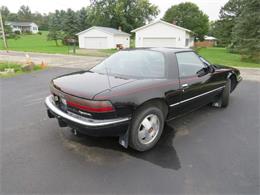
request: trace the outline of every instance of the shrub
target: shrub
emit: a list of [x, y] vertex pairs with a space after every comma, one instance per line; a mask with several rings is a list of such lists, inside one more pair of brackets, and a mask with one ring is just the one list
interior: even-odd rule
[[21, 33], [22, 32], [17, 30], [13, 32], [17, 35], [20, 35]]

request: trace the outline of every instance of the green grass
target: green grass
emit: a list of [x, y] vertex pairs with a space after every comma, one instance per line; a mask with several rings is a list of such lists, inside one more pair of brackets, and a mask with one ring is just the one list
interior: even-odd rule
[[203, 48], [199, 49], [198, 53], [203, 57], [209, 61], [214, 64], [218, 64], [230, 66], [239, 67], [258, 68], [260, 68], [260, 64], [259, 63], [255, 63], [245, 62], [241, 61], [241, 56], [238, 54], [234, 54], [230, 53], [224, 48], [212, 47], [214, 48]]
[[[4, 69], [14, 69], [14, 73], [1, 74], [1, 73], [0, 74], [0, 78], [3, 77], [10, 77], [21, 74], [26, 73], [31, 73], [28, 71], [24, 71], [22, 68], [22, 64], [13, 63], [7, 62], [0, 62], [0, 72], [5, 72], [4, 71], [6, 70]], [[33, 71], [38, 71], [44, 69], [39, 65], [35, 65], [33, 69]]]
[[[37, 34], [35, 35], [21, 35], [17, 40], [13, 39], [8, 39], [9, 50], [21, 51], [32, 52], [52, 53], [63, 54], [68, 54], [68, 47], [61, 44], [57, 47], [54, 41], [47, 41], [47, 37], [48, 31], [42, 31], [42, 35]], [[245, 62], [241, 61], [241, 56], [238, 54], [234, 54], [230, 53], [224, 48], [220, 48], [214, 47], [216, 48], [203, 48], [199, 49], [199, 54], [208, 60], [212, 63], [217, 64], [221, 64], [229, 66], [242, 67], [256, 68], [260, 68], [260, 63], [255, 63]], [[82, 55], [100, 57], [106, 57], [118, 51], [115, 49], [95, 50], [77, 49], [76, 54], [78, 55]], [[133, 39], [131, 41], [131, 47], [134, 43]], [[0, 49], [3, 49], [3, 45], [1, 48]]]
[[[60, 42], [60, 46], [56, 46], [55, 42], [53, 41], [47, 41], [47, 36], [48, 32], [46, 31], [41, 31], [42, 33], [42, 35], [37, 34], [29, 35], [20, 35], [20, 38], [16, 39], [8, 39], [8, 44], [9, 50], [21, 51], [32, 52], [52, 53], [66, 54], [68, 54], [68, 46], [61, 45], [61, 43]], [[4, 49], [2, 41], [2, 38], [1, 40], [0, 49]]]
[[[29, 35], [20, 35], [20, 38], [16, 39], [8, 39], [8, 44], [9, 50], [19, 51], [32, 52], [48, 53], [55, 54], [68, 54], [70, 49], [70, 54], [72, 54], [72, 46], [69, 47], [64, 45], [59, 41], [59, 46], [56, 46], [55, 41], [48, 41], [47, 38], [48, 31], [41, 31], [42, 35], [37, 34]], [[77, 47], [76, 54], [77, 55], [82, 55], [100, 57], [105, 57], [109, 56], [117, 51], [116, 49], [91, 50], [79, 49]], [[3, 43], [0, 44], [0, 49], [4, 50]], [[1, 43], [3, 41], [0, 39]]]

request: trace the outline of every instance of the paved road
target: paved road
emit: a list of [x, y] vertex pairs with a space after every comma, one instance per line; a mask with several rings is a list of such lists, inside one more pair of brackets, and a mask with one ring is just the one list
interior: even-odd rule
[[68, 128], [62, 129], [58, 127], [57, 122], [46, 117], [43, 98], [49, 94], [48, 81], [55, 76], [72, 71], [71, 69], [53, 68], [45, 71], [22, 75], [12, 78], [0, 79], [1, 93], [1, 155], [1, 194], [30, 194], [34, 193], [45, 194], [91, 194], [95, 193], [142, 194], [259, 194], [259, 145], [260, 81], [244, 80], [238, 88], [232, 95], [230, 106], [226, 109], [220, 109], [205, 107], [171, 123], [165, 130], [162, 138], [157, 147], [147, 153], [138, 153], [131, 150], [126, 150], [119, 146], [115, 138], [94, 138], [90, 137], [76, 138], [71, 135]]
[[28, 55], [33, 62], [37, 64], [39, 64], [43, 62], [48, 64], [46, 65], [50, 66], [72, 68], [89, 68], [95, 65], [103, 59], [105, 59], [101, 57], [81, 56], [66, 55], [58, 54], [47, 54], [41, 53], [23, 52], [11, 51], [5, 52], [7, 51], [0, 50], [0, 61], [17, 62], [26, 62], [28, 58], [25, 56]]

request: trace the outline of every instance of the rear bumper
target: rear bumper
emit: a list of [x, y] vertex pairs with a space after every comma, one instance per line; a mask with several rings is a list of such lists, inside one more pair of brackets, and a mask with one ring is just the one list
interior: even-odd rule
[[116, 136], [124, 134], [127, 131], [131, 117], [119, 118], [104, 120], [97, 120], [88, 118], [73, 114], [67, 113], [58, 108], [55, 104], [52, 96], [48, 96], [45, 100], [45, 104], [47, 108], [48, 116], [51, 118], [56, 118], [59, 120], [59, 124], [65, 124], [70, 127], [75, 128], [82, 133], [90, 135], [99, 136]]

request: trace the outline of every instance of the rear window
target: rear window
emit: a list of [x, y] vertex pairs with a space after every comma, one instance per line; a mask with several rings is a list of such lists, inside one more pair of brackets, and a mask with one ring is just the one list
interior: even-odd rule
[[106, 59], [103, 62], [91, 69], [91, 71], [103, 74], [113, 75], [116, 76], [116, 75], [124, 77], [148, 78], [161, 78], [165, 77], [165, 64], [164, 55], [161, 53], [156, 51], [138, 50], [134, 50], [132, 51], [120, 51]]

